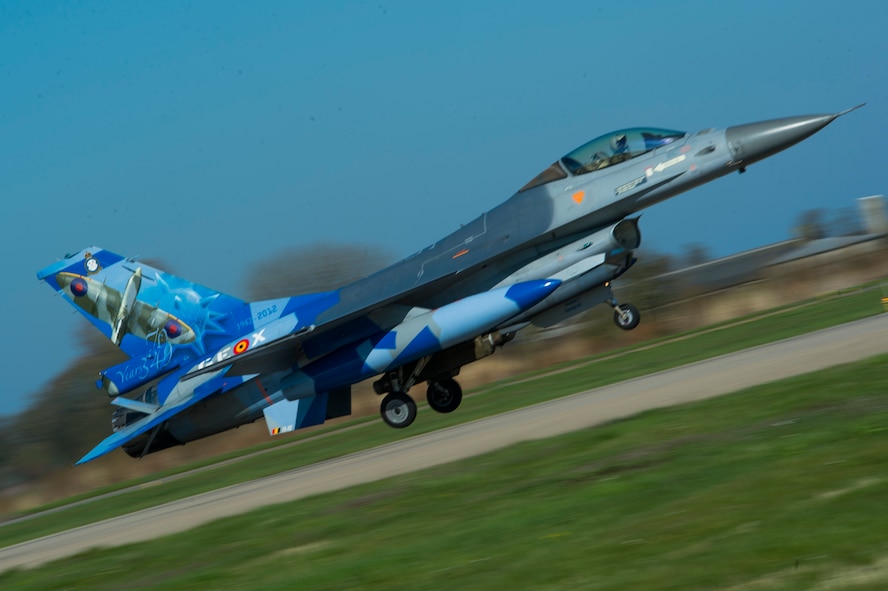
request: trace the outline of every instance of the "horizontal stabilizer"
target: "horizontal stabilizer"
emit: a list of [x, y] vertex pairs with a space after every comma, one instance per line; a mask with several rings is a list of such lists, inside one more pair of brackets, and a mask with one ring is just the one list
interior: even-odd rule
[[161, 406], [156, 404], [152, 404], [119, 396], [111, 400], [111, 404], [135, 411], [147, 414], [152, 414], [161, 408]]
[[[119, 430], [101, 442], [92, 450], [78, 461], [75, 465], [80, 465], [102, 456], [122, 446], [139, 436], [160, 425], [167, 420], [222, 389], [224, 385], [221, 381], [222, 376], [216, 376], [207, 380], [206, 388], [198, 388], [189, 396], [181, 399], [174, 403], [162, 406], [154, 412]], [[128, 404], [119, 406], [129, 408]], [[142, 409], [133, 409], [142, 412]], [[118, 396], [117, 401], [122, 400]]]

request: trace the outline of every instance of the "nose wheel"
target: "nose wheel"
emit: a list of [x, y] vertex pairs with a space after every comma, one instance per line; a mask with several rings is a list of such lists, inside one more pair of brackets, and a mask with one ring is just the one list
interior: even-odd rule
[[630, 304], [618, 304], [613, 300], [611, 300], [614, 310], [614, 321], [617, 326], [624, 330], [631, 330], [638, 326], [640, 319], [640, 312], [636, 307]]

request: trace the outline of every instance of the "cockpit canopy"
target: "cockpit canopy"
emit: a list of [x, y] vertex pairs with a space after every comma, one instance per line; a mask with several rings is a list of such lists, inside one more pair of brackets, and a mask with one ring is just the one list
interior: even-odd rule
[[569, 153], [551, 165], [518, 191], [524, 191], [557, 180], [566, 178], [568, 172], [574, 176], [589, 173], [636, 157], [682, 138], [687, 134], [685, 132], [655, 128], [630, 128], [609, 133], [592, 140]]

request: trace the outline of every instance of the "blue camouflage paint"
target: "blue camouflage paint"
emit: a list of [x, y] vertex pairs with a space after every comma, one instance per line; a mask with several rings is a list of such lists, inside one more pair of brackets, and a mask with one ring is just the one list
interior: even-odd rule
[[[430, 326], [425, 326], [399, 353], [396, 348], [393, 353], [397, 353], [397, 357], [393, 356], [383, 368], [386, 369], [399, 366], [410, 361], [418, 359], [441, 348], [441, 343], [438, 337], [434, 333]], [[368, 370], [372, 371], [373, 367], [368, 367]]]
[[297, 372], [302, 378], [293, 377], [292, 382], [299, 391], [288, 395], [292, 397], [308, 396], [362, 380], [473, 338], [531, 307], [551, 295], [560, 284], [559, 280], [534, 280], [523, 283], [523, 287], [504, 287], [468, 297], [440, 308], [415, 315], [388, 331], [383, 332], [354, 346], [343, 348], [308, 365]]
[[507, 288], [505, 297], [515, 302], [521, 310], [528, 309], [549, 295], [560, 285], [560, 281], [554, 280], [542, 280], [538, 281], [529, 281], [515, 284]]

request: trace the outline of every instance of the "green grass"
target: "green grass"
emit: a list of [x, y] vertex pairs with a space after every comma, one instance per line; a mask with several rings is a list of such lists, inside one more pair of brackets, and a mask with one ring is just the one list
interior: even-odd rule
[[[724, 324], [716, 328], [663, 339], [614, 353], [610, 353], [532, 373], [519, 380], [505, 380], [488, 386], [466, 400], [459, 411], [451, 415], [441, 415], [425, 410], [411, 428], [403, 431], [386, 428], [374, 417], [348, 423], [365, 425], [354, 430], [331, 432], [328, 437], [300, 436], [284, 439], [283, 444], [304, 439], [298, 446], [285, 445], [265, 446], [267, 451], [250, 459], [208, 469], [200, 474], [188, 475], [154, 484], [145, 479], [131, 484], [136, 488], [100, 501], [72, 507], [0, 527], [0, 547], [207, 491], [324, 460], [415, 435], [634, 377], [872, 315], [882, 312], [879, 299], [872, 291], [863, 290], [826, 300], [815, 300], [804, 306], [788, 308], [763, 318], [748, 318]], [[160, 479], [174, 475], [172, 471], [159, 475]]]
[[90, 552], [31, 571], [14, 571], [0, 576], [0, 587], [20, 589], [206, 589], [642, 589], [883, 589], [888, 587], [888, 472], [884, 458], [888, 455], [888, 355], [704, 401], [660, 410], [549, 440], [530, 442], [453, 464], [218, 521], [184, 533], [141, 544]]

